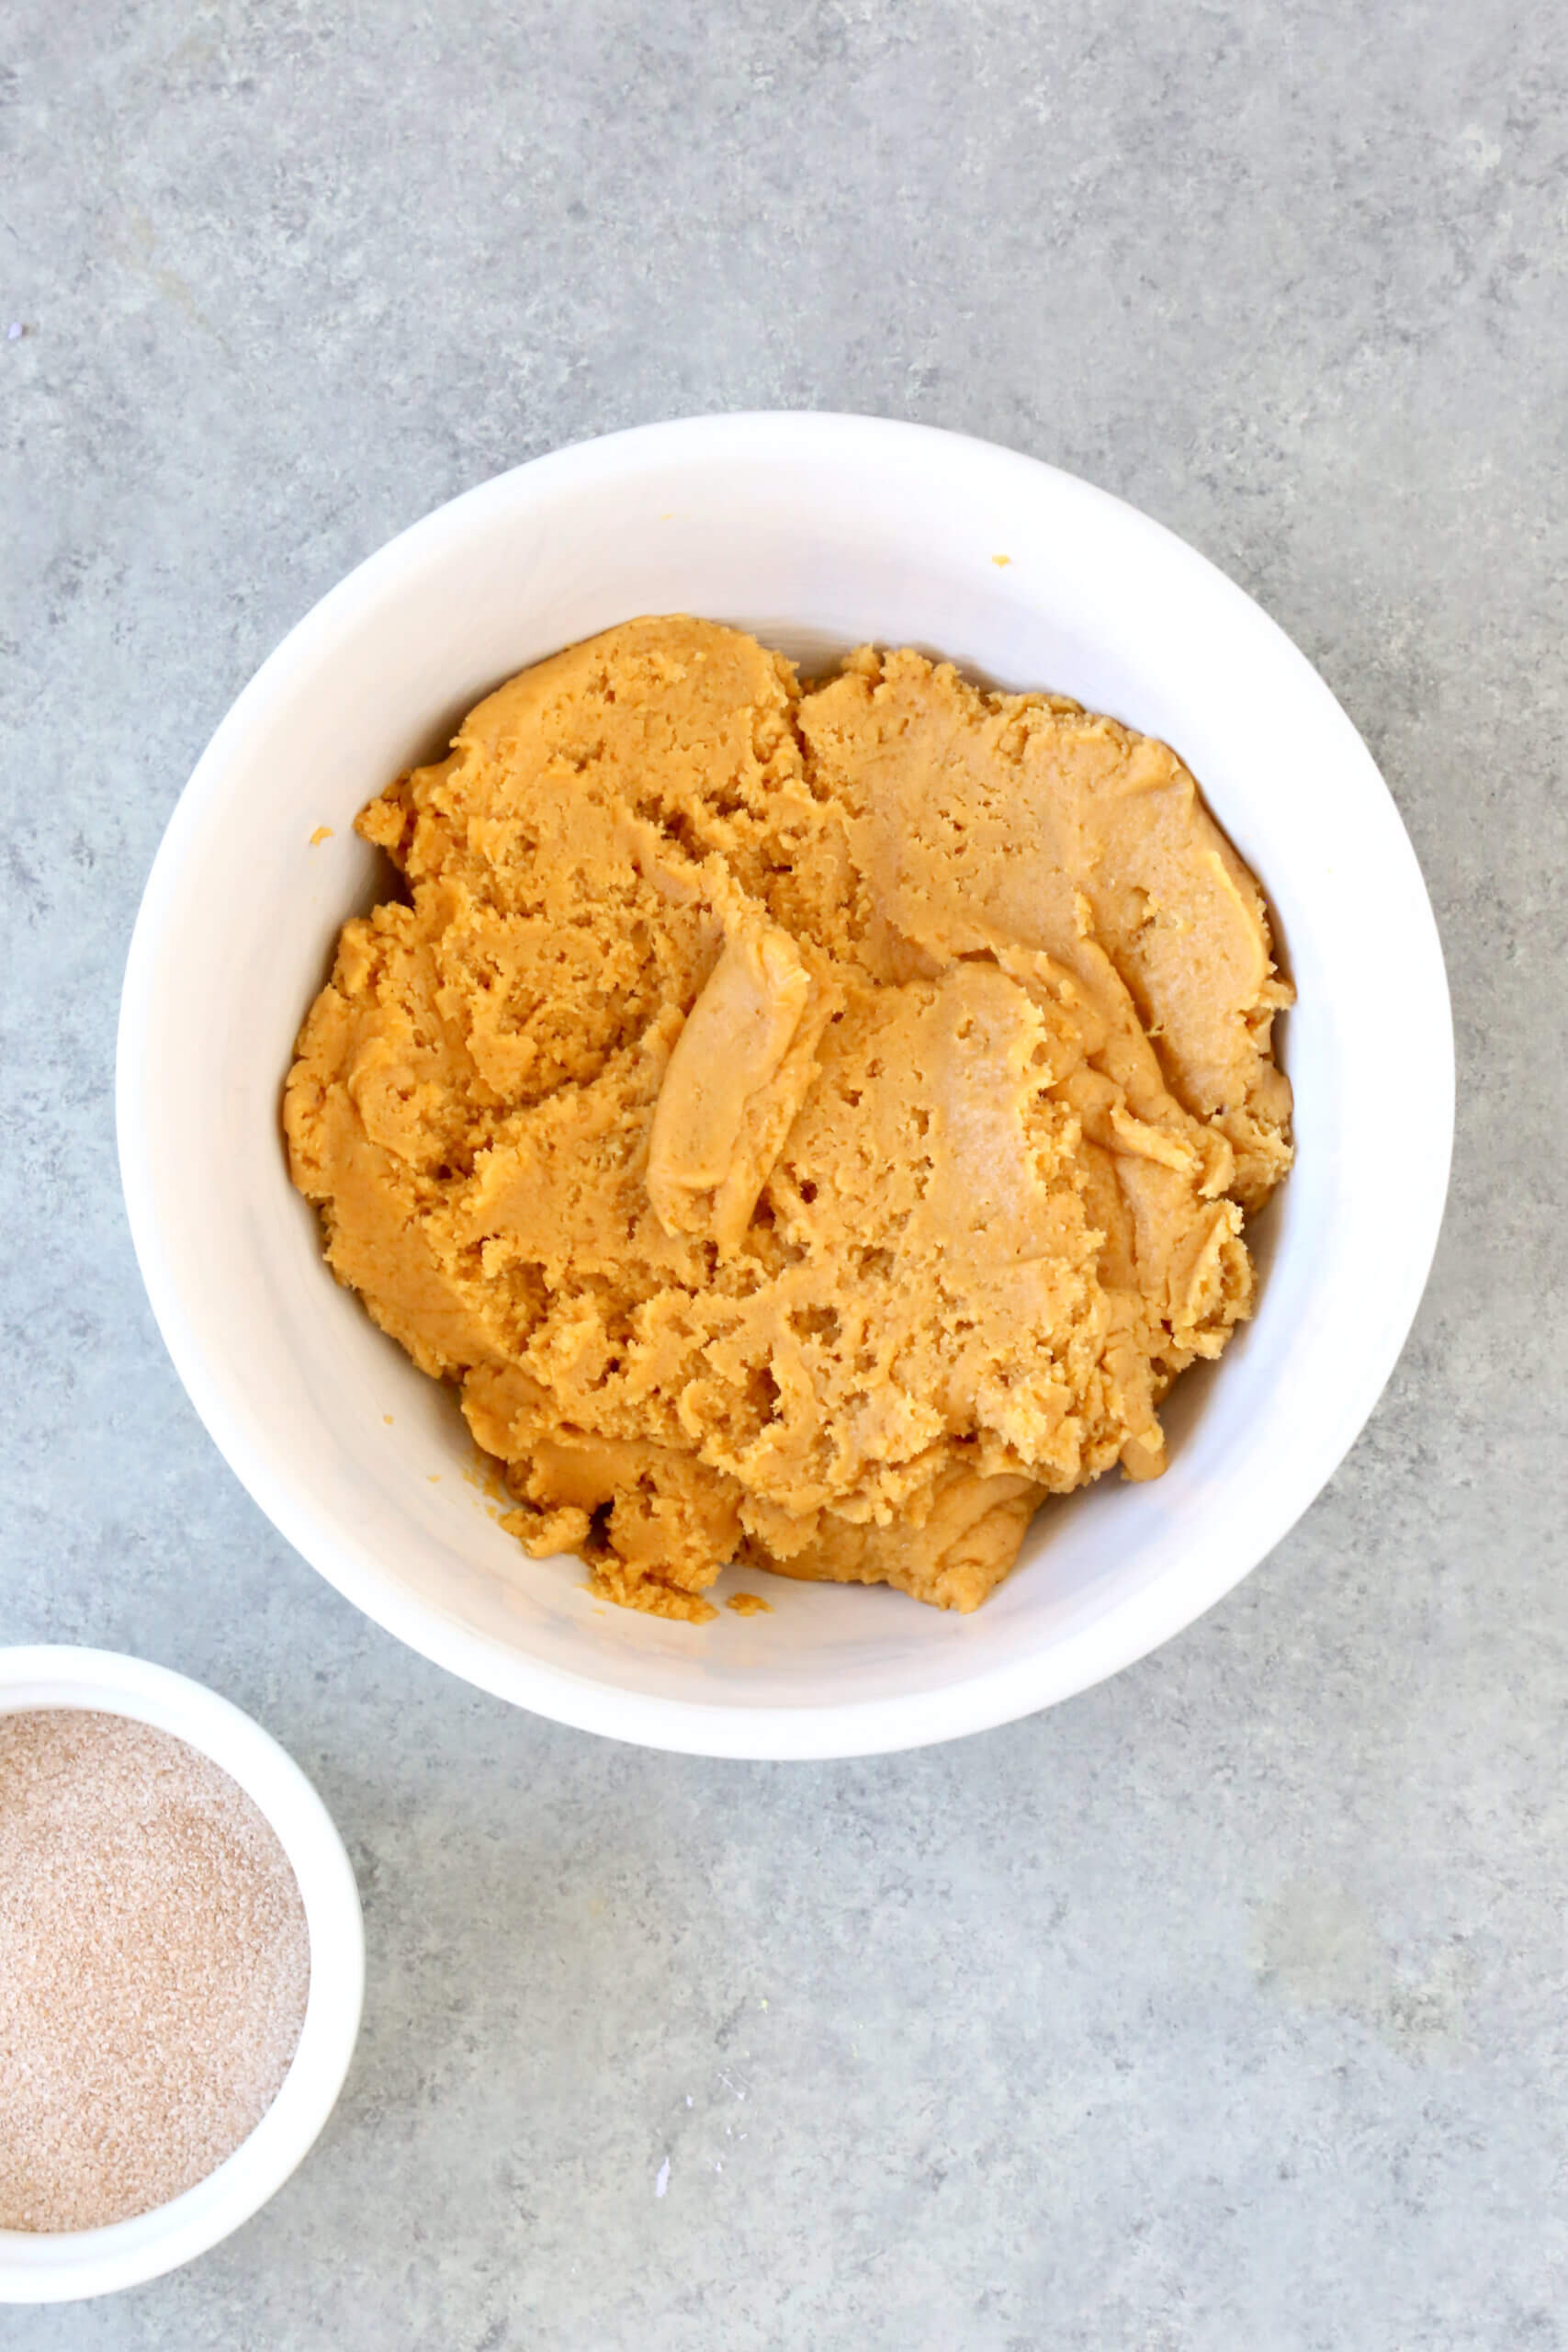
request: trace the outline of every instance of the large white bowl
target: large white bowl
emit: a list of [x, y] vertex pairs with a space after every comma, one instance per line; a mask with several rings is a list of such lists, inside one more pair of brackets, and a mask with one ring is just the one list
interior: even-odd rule
[[[219, 729], [175, 812], [148, 884], [129, 960], [118, 1042], [118, 1109], [124, 1187], [141, 1270], [174, 1362], [220, 1451], [276, 1525], [341, 1591], [417, 1649], [479, 1685], [566, 1723], [671, 1749], [754, 1757], [823, 1757], [903, 1747], [993, 1725], [1066, 1697], [1151, 1650], [1215, 1601], [1277, 1543], [1328, 1478], [1370, 1412], [1405, 1339], [1428, 1269], [1445, 1196], [1452, 1124], [1452, 1035], [1438, 933], [1409, 841], [1367, 750], [1310, 664], [1242, 591], [1161, 526], [1084, 483], [1003, 448], [900, 423], [804, 413], [738, 415], [657, 424], [563, 450], [482, 485], [402, 534], [325, 598], [264, 665]], [[812, 665], [861, 640], [917, 644], [1003, 686], [1061, 689], [1175, 745], [1269, 895], [1301, 1001], [1280, 1027], [1297, 1102], [1298, 1165], [1257, 1235], [1264, 1276], [1258, 1314], [1215, 1368], [1188, 1374], [1168, 1408], [1172, 1466], [1149, 1486], [1111, 1479], [1040, 1512], [1014, 1576], [970, 1619], [933, 1611], [891, 1592], [765, 1581], [773, 1613], [688, 1628], [595, 1605], [574, 1561], [531, 1563], [491, 1520], [454, 1399], [421, 1376], [324, 1269], [314, 1214], [288, 1185], [279, 1132], [279, 1084], [343, 918], [384, 888], [384, 869], [350, 830], [359, 806], [399, 770], [437, 752], [468, 706], [517, 668], [628, 616], [677, 609], [739, 624]]]

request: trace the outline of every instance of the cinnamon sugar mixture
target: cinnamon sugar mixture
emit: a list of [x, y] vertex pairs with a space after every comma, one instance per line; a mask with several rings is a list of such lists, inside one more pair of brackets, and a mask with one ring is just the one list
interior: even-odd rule
[[309, 1980], [309, 1938], [299, 1886], [277, 1838], [254, 1804], [218, 1766], [176, 1738], [141, 1722], [107, 1713], [48, 1710], [0, 1715], [0, 2228], [47, 2233], [96, 2227], [148, 2211], [207, 2177], [248, 2135], [276, 2096], [300, 2035]]

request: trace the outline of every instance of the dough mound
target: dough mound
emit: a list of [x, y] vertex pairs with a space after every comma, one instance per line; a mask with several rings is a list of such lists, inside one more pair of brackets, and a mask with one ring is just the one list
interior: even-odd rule
[[1218, 1355], [1253, 1294], [1243, 1226], [1289, 1167], [1290, 1089], [1270, 1056], [1271, 1014], [1286, 1001], [1259, 891], [1170, 750], [1058, 697], [984, 694], [913, 651], [856, 653], [836, 679], [802, 693], [790, 662], [732, 628], [670, 616], [617, 627], [512, 679], [470, 713], [446, 760], [395, 781], [357, 820], [402, 873], [408, 894], [344, 925], [332, 978], [305, 1020], [284, 1103], [293, 1180], [321, 1209], [330, 1265], [427, 1374], [455, 1382], [478, 1443], [502, 1462], [518, 1509], [505, 1521], [533, 1555], [578, 1552], [602, 1596], [673, 1618], [711, 1616], [703, 1593], [729, 1561], [801, 1577], [888, 1583], [938, 1606], [973, 1610], [1009, 1570], [1033, 1510], [1117, 1464], [1140, 1479], [1165, 1466], [1157, 1405], [1188, 1363]]

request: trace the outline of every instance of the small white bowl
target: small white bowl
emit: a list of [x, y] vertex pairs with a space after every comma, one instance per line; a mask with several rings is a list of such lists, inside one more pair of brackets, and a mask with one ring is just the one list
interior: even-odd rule
[[109, 1713], [143, 1721], [183, 1740], [209, 1758], [247, 1792], [272, 1826], [294, 1871], [304, 1905], [310, 1944], [310, 1977], [305, 2017], [297, 2050], [275, 2101], [242, 2144], [208, 2177], [170, 2201], [134, 2218], [89, 2231], [47, 2233], [0, 2232], [0, 2304], [63, 2301], [95, 2296], [150, 2280], [205, 2252], [249, 2219], [288, 2178], [312, 2146], [339, 2095], [357, 2037], [364, 1987], [363, 1926], [355, 1879], [338, 1831], [310, 1781], [276, 1742], [231, 1702], [180, 1674], [131, 1657], [72, 1645], [0, 1648], [0, 1713], [62, 1708]]
[[[119, 1036], [117, 1113], [130, 1224], [155, 1313], [188, 1392], [226, 1458], [281, 1532], [348, 1597], [420, 1651], [483, 1687], [567, 1723], [671, 1749], [755, 1757], [824, 1757], [907, 1747], [986, 1727], [1066, 1697], [1143, 1655], [1206, 1610], [1277, 1543], [1330, 1476], [1373, 1406], [1407, 1333], [1427, 1272], [1444, 1202], [1452, 1129], [1453, 1043], [1438, 934], [1410, 843], [1366, 748], [1312, 667], [1243, 592], [1158, 525], [1086, 484], [1010, 451], [929, 429], [856, 417], [763, 413], [659, 424], [564, 450], [483, 485], [402, 534], [325, 598], [265, 663], [220, 726], [175, 811], [147, 888], [128, 964]], [[815, 668], [860, 640], [918, 644], [1008, 688], [1056, 688], [1174, 744], [1270, 897], [1301, 1001], [1280, 1027], [1297, 1104], [1298, 1164], [1255, 1234], [1263, 1276], [1258, 1314], [1214, 1367], [1187, 1374], [1168, 1407], [1171, 1467], [1143, 1487], [1112, 1478], [1038, 1515], [1013, 1576], [974, 1617], [960, 1620], [889, 1592], [765, 1580], [773, 1614], [691, 1628], [594, 1605], [575, 1562], [531, 1563], [489, 1517], [454, 1399], [421, 1375], [323, 1268], [315, 1214], [289, 1186], [277, 1122], [281, 1080], [344, 917], [388, 887], [385, 865], [351, 831], [356, 809], [400, 769], [440, 752], [461, 713], [504, 676], [628, 616], [676, 609], [739, 624]]]

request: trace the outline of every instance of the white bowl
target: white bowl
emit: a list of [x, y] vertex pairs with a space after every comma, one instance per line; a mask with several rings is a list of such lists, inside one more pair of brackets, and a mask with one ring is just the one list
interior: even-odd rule
[[[118, 1103], [124, 1187], [142, 1272], [172, 1357], [218, 1446], [276, 1526], [343, 1592], [418, 1650], [479, 1685], [562, 1722], [675, 1750], [756, 1757], [823, 1757], [909, 1747], [993, 1725], [1072, 1694], [1154, 1648], [1217, 1600], [1278, 1542], [1333, 1472], [1377, 1399], [1411, 1324], [1439, 1227], [1452, 1133], [1452, 1035], [1438, 934], [1409, 842], [1366, 748], [1309, 663], [1243, 592], [1158, 525], [1082, 482], [1002, 448], [904, 424], [808, 413], [738, 415], [659, 424], [566, 449], [482, 485], [402, 534], [322, 600], [262, 668], [217, 731], [175, 812], [148, 884], [129, 961], [119, 1035]], [[765, 1582], [773, 1613], [691, 1628], [596, 1606], [575, 1562], [533, 1563], [491, 1522], [454, 1399], [422, 1377], [323, 1268], [314, 1213], [288, 1185], [277, 1122], [281, 1078], [344, 916], [374, 898], [385, 868], [350, 830], [358, 807], [399, 770], [441, 751], [458, 716], [503, 676], [628, 616], [682, 609], [740, 625], [813, 666], [861, 640], [917, 644], [1003, 686], [1058, 688], [1174, 744], [1270, 897], [1301, 1002], [1280, 1027], [1297, 1103], [1298, 1164], [1257, 1235], [1264, 1274], [1259, 1312], [1216, 1368], [1188, 1374], [1170, 1403], [1171, 1468], [1144, 1487], [1111, 1479], [1039, 1514], [1012, 1578], [972, 1618], [936, 1613], [887, 1590]]]
[[318, 2136], [341, 2091], [357, 2036], [365, 1984], [362, 1915], [354, 1873], [339, 1834], [311, 1783], [276, 1742], [233, 1704], [182, 1675], [132, 1657], [72, 1645], [0, 1648], [0, 1713], [54, 1708], [81, 1709], [133, 1717], [172, 1734], [211, 1758], [251, 1797], [271, 1825], [294, 1871], [305, 1910], [310, 1946], [310, 1980], [300, 2040], [276, 2098], [246, 2139], [209, 2177], [166, 2203], [127, 2221], [84, 2232], [28, 2233], [0, 2230], [0, 2304], [62, 2301], [98, 2295], [152, 2279], [205, 2252], [249, 2219], [296, 2169]]

